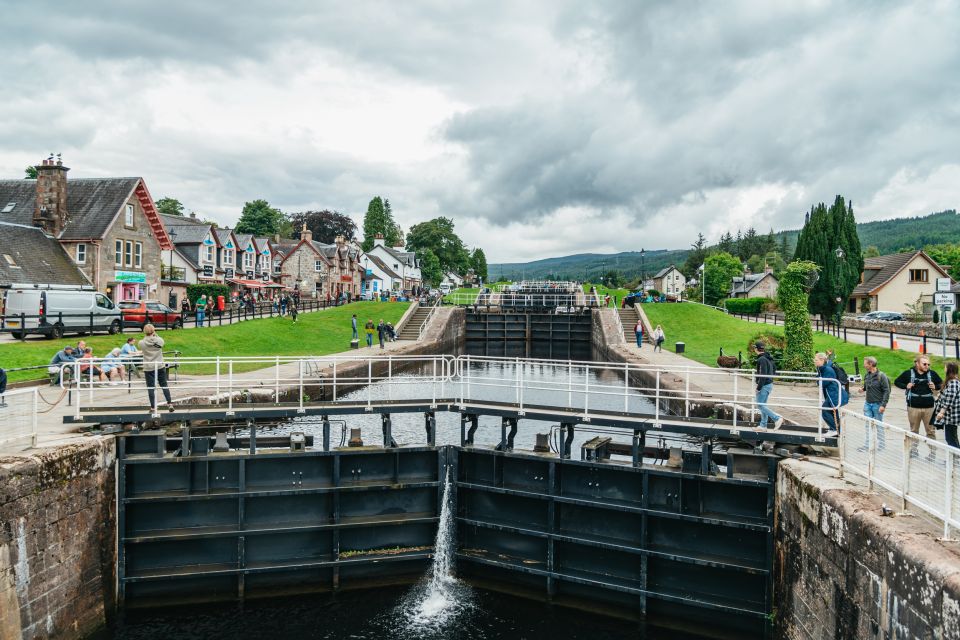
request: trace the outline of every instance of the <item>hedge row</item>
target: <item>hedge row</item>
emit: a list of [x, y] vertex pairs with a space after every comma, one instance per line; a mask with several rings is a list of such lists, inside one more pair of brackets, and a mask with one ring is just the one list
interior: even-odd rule
[[773, 301], [768, 298], [728, 298], [723, 301], [724, 306], [726, 310], [732, 313], [745, 314], [756, 314], [765, 310]]

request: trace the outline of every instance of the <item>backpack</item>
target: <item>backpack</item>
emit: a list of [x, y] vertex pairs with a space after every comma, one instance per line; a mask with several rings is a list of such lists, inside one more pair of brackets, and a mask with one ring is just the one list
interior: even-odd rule
[[838, 380], [843, 387], [848, 387], [849, 383], [849, 378], [847, 374], [843, 368], [837, 363], [833, 363], [832, 366], [836, 375]]

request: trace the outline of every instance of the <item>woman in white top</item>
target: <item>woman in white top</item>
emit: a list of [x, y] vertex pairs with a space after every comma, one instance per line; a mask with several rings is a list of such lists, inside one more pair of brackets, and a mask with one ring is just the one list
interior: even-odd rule
[[654, 343], [654, 351], [659, 349], [662, 353], [662, 345], [665, 340], [665, 334], [663, 330], [661, 325], [658, 324], [654, 330], [652, 336]]

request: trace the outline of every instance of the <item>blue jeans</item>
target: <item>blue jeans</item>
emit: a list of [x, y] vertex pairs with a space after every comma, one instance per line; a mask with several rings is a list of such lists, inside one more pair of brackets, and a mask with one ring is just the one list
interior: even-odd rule
[[197, 310], [196, 315], [197, 321], [196, 325], [199, 327], [204, 327], [205, 311]]
[[635, 332], [636, 338], [636, 342], [638, 347], [642, 347], [642, 339], [643, 333], [638, 331], [639, 332]]
[[[865, 417], [881, 422], [883, 419], [883, 414], [879, 411], [880, 407], [880, 403], [872, 403], [864, 402], [863, 411]], [[885, 449], [885, 430], [882, 424], [877, 424], [877, 443], [878, 449]], [[865, 434], [864, 448], [870, 448], [870, 429], [868, 428]]]
[[838, 410], [833, 408], [831, 404], [825, 402], [822, 406], [822, 417], [827, 426], [827, 430], [837, 430], [839, 434], [839, 429], [835, 417], [835, 412]]
[[770, 409], [767, 403], [773, 388], [773, 383], [768, 383], [760, 388], [756, 393], [756, 400], [761, 416], [759, 423], [759, 428], [767, 428], [768, 419], [774, 422], [780, 420], [780, 416]]
[[366, 342], [368, 347], [372, 347], [373, 341], [373, 334], [371, 333], [367, 333], [366, 336]]

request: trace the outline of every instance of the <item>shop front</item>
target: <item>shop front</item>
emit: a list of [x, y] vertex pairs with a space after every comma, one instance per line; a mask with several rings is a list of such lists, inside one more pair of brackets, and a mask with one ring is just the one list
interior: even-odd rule
[[108, 288], [113, 290], [109, 292], [114, 302], [127, 301], [137, 301], [147, 298], [148, 287], [146, 283], [146, 273], [142, 272], [116, 270], [115, 275], [114, 282], [109, 283]]

